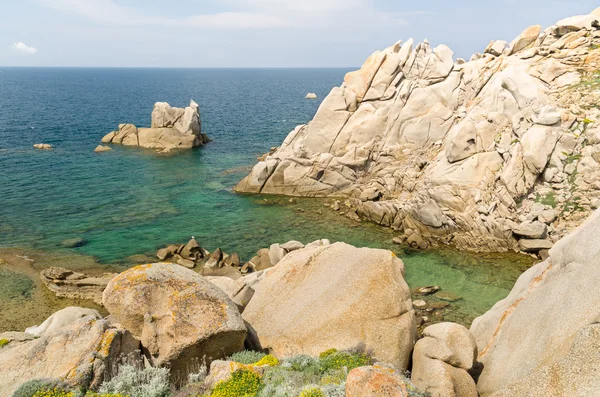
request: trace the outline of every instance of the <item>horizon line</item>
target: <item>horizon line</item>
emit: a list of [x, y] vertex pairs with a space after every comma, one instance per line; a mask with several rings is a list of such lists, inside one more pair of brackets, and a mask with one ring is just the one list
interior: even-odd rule
[[38, 65], [26, 66], [6, 66], [0, 65], [0, 69], [17, 68], [29, 68], [33, 69], [35, 68], [40, 69], [44, 68], [49, 69], [125, 69], [351, 69], [349, 68], [360, 69], [360, 66], [42, 66]]

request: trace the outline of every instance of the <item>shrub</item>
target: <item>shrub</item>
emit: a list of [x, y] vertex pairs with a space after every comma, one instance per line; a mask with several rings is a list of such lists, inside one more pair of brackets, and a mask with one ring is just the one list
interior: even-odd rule
[[170, 393], [170, 386], [169, 379], [170, 371], [166, 368], [158, 368], [150, 367], [141, 369], [135, 365], [129, 364], [121, 364], [118, 369], [118, 375], [109, 380], [104, 382], [99, 389], [100, 394], [116, 394], [127, 395], [133, 397], [168, 397]]
[[87, 392], [89, 393], [85, 394], [85, 397], [131, 397], [131, 396], [120, 394], [101, 394], [93, 392]]
[[218, 383], [213, 390], [210, 396], [213, 397], [253, 397], [259, 392], [263, 385], [262, 381], [259, 375], [249, 370], [239, 370], [234, 372], [229, 380], [223, 381]]
[[326, 372], [328, 370], [345, 368], [349, 371], [355, 368], [365, 366], [371, 365], [371, 359], [367, 356], [363, 354], [343, 352], [336, 352], [321, 359], [321, 366], [322, 372]]
[[338, 350], [336, 349], [330, 349], [325, 351], [321, 353], [320, 352], [319, 358], [322, 359], [330, 356], [338, 352]]
[[258, 362], [268, 355], [264, 353], [253, 351], [243, 351], [241, 352], [235, 353], [230, 356], [226, 361], [232, 361], [248, 365], [253, 364]]
[[8, 344], [9, 342], [9, 340], [7, 339], [0, 339], [0, 348], [1, 348]]
[[[53, 379], [39, 379], [35, 380], [31, 380], [24, 383], [13, 393], [12, 397], [59, 397], [74, 397], [70, 390], [69, 386], [65, 383], [59, 380]], [[39, 394], [37, 393], [48, 393], [46, 394]], [[55, 394], [48, 394], [51, 392]]]
[[300, 394], [299, 397], [326, 397], [322, 390], [318, 388], [314, 387], [304, 389]]
[[264, 366], [266, 365], [271, 366], [275, 366], [279, 365], [279, 360], [275, 357], [271, 355], [265, 355], [260, 361], [253, 363], [253, 365], [258, 366]]
[[74, 397], [73, 393], [69, 391], [65, 391], [64, 389], [55, 388], [53, 389], [41, 389], [36, 392], [33, 396], [34, 397]]

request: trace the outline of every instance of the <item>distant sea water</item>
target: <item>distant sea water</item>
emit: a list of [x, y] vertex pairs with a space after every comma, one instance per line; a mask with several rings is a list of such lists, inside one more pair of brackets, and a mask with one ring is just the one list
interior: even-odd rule
[[[209, 251], [219, 247], [228, 252], [238, 252], [246, 261], [259, 249], [274, 243], [295, 240], [307, 242], [322, 238], [364, 246], [394, 249], [406, 261], [408, 282], [412, 287], [434, 284], [464, 297], [457, 306], [460, 317], [469, 318], [482, 313], [507, 294], [524, 266], [515, 256], [478, 256], [448, 250], [423, 253], [405, 251], [391, 244], [392, 232], [372, 225], [358, 225], [335, 214], [319, 200], [307, 200], [239, 195], [231, 190], [256, 162], [256, 158], [281, 142], [295, 126], [310, 121], [321, 101], [350, 69], [142, 69], [0, 68], [0, 247], [25, 247], [48, 251], [61, 251], [60, 241], [73, 238], [85, 238], [87, 245], [73, 250], [107, 264], [125, 261], [127, 257], [141, 253], [152, 254], [159, 248], [171, 243], [184, 243], [193, 235]], [[153, 104], [162, 100], [179, 107], [187, 106], [191, 98], [200, 104], [203, 131], [214, 141], [203, 148], [167, 156], [143, 149], [114, 145], [109, 153], [93, 153], [102, 137], [123, 122], [148, 127]], [[54, 148], [51, 152], [32, 149], [34, 143], [50, 143]], [[307, 92], [317, 92], [318, 100], [303, 99]]]

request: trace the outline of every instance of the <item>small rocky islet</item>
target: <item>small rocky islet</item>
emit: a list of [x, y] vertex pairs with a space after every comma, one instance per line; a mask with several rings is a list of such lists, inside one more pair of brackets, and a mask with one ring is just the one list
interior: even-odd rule
[[[188, 243], [167, 246], [157, 253], [160, 263], [140, 265], [120, 273], [95, 276], [55, 267], [41, 271], [42, 282], [59, 297], [88, 299], [102, 305], [108, 316], [90, 308], [68, 307], [55, 313], [37, 327], [0, 334], [0, 397], [46, 385], [61, 396], [75, 396], [75, 390], [114, 395], [148, 396], [151, 382], [155, 396], [428, 396], [595, 396], [600, 388], [600, 345], [598, 274], [600, 251], [600, 145], [599, 112], [600, 8], [591, 14], [567, 18], [546, 29], [532, 26], [511, 42], [495, 41], [469, 61], [453, 60], [449, 47], [402, 42], [372, 55], [359, 71], [347, 74], [343, 86], [333, 89], [309, 124], [296, 128], [279, 147], [264, 156], [237, 188], [239, 192], [334, 198], [333, 209], [351, 218], [368, 220], [398, 230], [397, 242], [424, 249], [443, 244], [479, 252], [514, 250], [539, 256], [543, 260], [522, 274], [509, 295], [467, 327], [450, 322], [426, 322], [425, 315], [461, 298], [434, 285], [409, 290], [403, 261], [392, 252], [320, 240], [306, 245], [297, 241], [270, 245], [245, 264], [236, 254], [205, 250], [193, 237]], [[182, 111], [158, 102], [153, 113], [152, 132], [123, 124], [104, 141], [163, 150], [196, 146], [205, 139], [193, 128], [200, 113], [194, 104]], [[170, 140], [174, 133], [191, 136]], [[438, 303], [424, 300], [437, 295]]]

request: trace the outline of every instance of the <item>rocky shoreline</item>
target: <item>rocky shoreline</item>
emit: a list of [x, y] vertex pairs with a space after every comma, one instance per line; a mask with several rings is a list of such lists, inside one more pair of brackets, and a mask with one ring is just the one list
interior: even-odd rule
[[[586, 396], [599, 385], [594, 370], [600, 359], [594, 346], [599, 342], [594, 286], [597, 281], [598, 244], [600, 211], [550, 250], [549, 258], [521, 275], [510, 295], [473, 323], [470, 330], [461, 325], [445, 322], [424, 326], [420, 314], [434, 305], [410, 297], [435, 295], [448, 302], [458, 298], [431, 285], [412, 292], [404, 280], [404, 263], [391, 251], [320, 241], [306, 245], [296, 242], [273, 245], [244, 265], [234, 263], [235, 254], [221, 254], [218, 262], [194, 240], [159, 252], [159, 256], [171, 251], [171, 260], [179, 261], [175, 254], [195, 263], [196, 269], [167, 262], [141, 265], [112, 276], [102, 291], [102, 303], [109, 316], [88, 308], [68, 307], [58, 311], [36, 328], [0, 334], [0, 396], [8, 397], [21, 383], [40, 378], [59, 379], [67, 386], [88, 390], [105, 390], [124, 368], [119, 357], [141, 354], [145, 363], [139, 370], [166, 367], [165, 390], [194, 387], [204, 393], [227, 387], [243, 371], [256, 374], [257, 390], [269, 386], [268, 373], [295, 360], [325, 360], [330, 354], [341, 360], [355, 360], [356, 364], [345, 364], [343, 378], [330, 386], [348, 396], [412, 396], [401, 391], [427, 392], [432, 396]], [[195, 383], [174, 381], [189, 369], [190, 362], [202, 362], [211, 370]], [[54, 280], [80, 282], [91, 278], [53, 268], [42, 271], [44, 277]], [[267, 366], [254, 361], [244, 364], [233, 358], [241, 351], [270, 353]], [[230, 277], [198, 274], [226, 269]], [[410, 380], [400, 375], [411, 368]], [[575, 294], [568, 304], [562, 297]], [[17, 357], [35, 357], [18, 362]], [[257, 271], [257, 263], [267, 267]], [[96, 279], [85, 286], [99, 284]]]
[[[596, 10], [590, 14], [567, 18], [544, 30], [539, 26], [531, 26], [511, 42], [493, 40], [482, 54], [476, 54], [468, 61], [453, 58], [451, 49], [443, 45], [433, 48], [426, 42], [414, 46], [413, 41], [401, 42], [373, 54], [359, 71], [349, 73], [340, 87], [334, 88], [321, 105], [313, 120], [290, 133], [281, 146], [261, 158], [250, 174], [236, 186], [237, 192], [339, 198], [344, 204], [341, 212], [352, 218], [360, 217], [397, 230], [401, 239], [421, 248], [442, 243], [477, 252], [520, 251], [546, 256], [549, 248], [577, 226], [600, 204], [599, 165], [599, 110], [593, 105], [598, 99], [597, 78], [600, 38], [597, 21], [600, 11]], [[537, 232], [522, 234], [518, 232], [526, 228]]]

